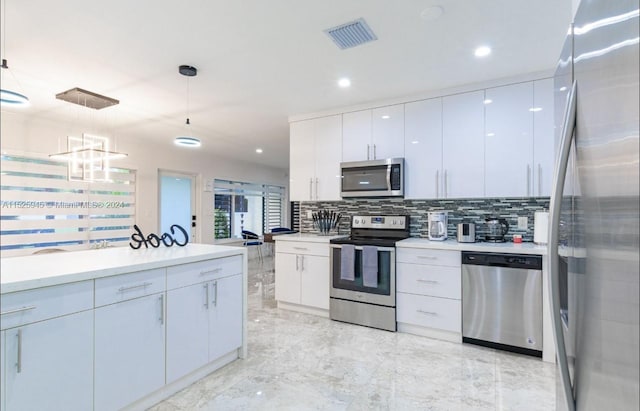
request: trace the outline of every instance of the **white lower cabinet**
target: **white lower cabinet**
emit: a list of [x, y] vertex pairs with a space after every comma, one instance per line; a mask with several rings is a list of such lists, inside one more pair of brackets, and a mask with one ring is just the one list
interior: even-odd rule
[[73, 410], [84, 411], [93, 409], [93, 311], [89, 310], [14, 328], [3, 331], [2, 338], [2, 349], [5, 353], [2, 357], [2, 402], [6, 411], [21, 410], [55, 410], [66, 411]]
[[165, 294], [163, 292], [101, 307], [95, 309], [95, 411], [119, 409], [162, 387], [165, 383], [165, 309], [164, 304]]
[[398, 330], [432, 337], [448, 339], [454, 341], [461, 341], [461, 253], [458, 251], [398, 248], [397, 253], [397, 314]]
[[329, 266], [329, 244], [311, 243], [295, 243], [286, 241], [284, 242], [276, 242], [275, 271], [275, 297], [278, 302], [290, 303], [320, 310], [329, 310], [330, 271]]
[[5, 375], [5, 348], [6, 344], [5, 339], [5, 331], [0, 331], [0, 411], [5, 411], [5, 383], [6, 379]]
[[213, 361], [235, 349], [239, 348], [242, 343], [242, 299], [238, 297], [242, 295], [242, 279], [241, 274], [223, 278], [213, 281], [212, 299], [210, 305], [209, 325], [208, 329], [209, 341], [209, 361]]

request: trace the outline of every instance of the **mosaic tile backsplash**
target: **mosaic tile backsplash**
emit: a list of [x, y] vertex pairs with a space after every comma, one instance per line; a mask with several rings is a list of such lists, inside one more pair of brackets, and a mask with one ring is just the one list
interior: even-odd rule
[[[548, 211], [550, 197], [540, 197], [538, 198], [501, 198], [422, 200], [384, 199], [369, 199], [347, 200], [332, 202], [300, 202], [300, 222], [301, 232], [308, 233], [317, 233], [313, 226], [312, 219], [306, 217], [308, 211], [315, 212], [320, 210], [333, 211], [343, 214], [335, 234], [349, 234], [351, 217], [358, 214], [405, 215], [410, 215], [410, 236], [427, 238], [427, 213], [431, 211], [448, 211], [448, 238], [456, 239], [457, 224], [463, 222], [476, 224], [476, 239], [482, 240], [486, 232], [485, 218], [492, 217], [506, 218], [510, 227], [505, 239], [511, 241], [513, 234], [521, 234], [524, 242], [533, 242], [534, 216], [535, 211]], [[518, 217], [528, 217], [528, 226], [526, 230], [518, 229]]]

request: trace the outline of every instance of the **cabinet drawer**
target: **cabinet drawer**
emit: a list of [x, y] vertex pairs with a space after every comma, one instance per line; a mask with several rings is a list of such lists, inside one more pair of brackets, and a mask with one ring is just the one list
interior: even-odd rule
[[421, 295], [440, 297], [455, 299], [461, 299], [461, 269], [457, 267], [435, 266], [417, 264], [397, 263], [397, 291]]
[[174, 289], [199, 283], [231, 275], [240, 274], [243, 272], [243, 257], [239, 255], [237, 256], [227, 257], [174, 266], [167, 267], [167, 289]]
[[435, 297], [422, 296], [403, 293], [397, 293], [397, 321], [420, 326], [461, 333], [461, 301]]
[[93, 280], [73, 283], [5, 294], [0, 300], [1, 328], [6, 329], [73, 313], [93, 308]]
[[128, 300], [164, 291], [165, 289], [165, 279], [166, 272], [164, 268], [149, 270], [97, 279], [95, 281], [95, 306], [97, 307]]
[[276, 252], [283, 253], [298, 254], [303, 255], [312, 255], [328, 257], [329, 255], [329, 243], [314, 243], [304, 242], [282, 241], [276, 241]]
[[438, 250], [422, 249], [398, 248], [397, 251], [396, 261], [400, 262], [418, 264], [424, 264], [442, 266], [461, 267], [461, 251]]

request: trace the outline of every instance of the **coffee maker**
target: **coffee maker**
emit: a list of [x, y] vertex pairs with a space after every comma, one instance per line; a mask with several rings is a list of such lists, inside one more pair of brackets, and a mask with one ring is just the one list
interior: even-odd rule
[[428, 212], [428, 240], [434, 240], [443, 241], [447, 239], [447, 231], [448, 215], [446, 211], [440, 212]]

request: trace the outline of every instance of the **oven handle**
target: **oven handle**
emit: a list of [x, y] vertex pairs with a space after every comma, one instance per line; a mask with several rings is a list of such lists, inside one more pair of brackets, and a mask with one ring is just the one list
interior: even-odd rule
[[[378, 251], [384, 251], [395, 252], [396, 247], [377, 247]], [[342, 248], [342, 245], [340, 244], [330, 244], [330, 247], [333, 248]], [[362, 250], [363, 248], [363, 246], [355, 246], [355, 250]]]

